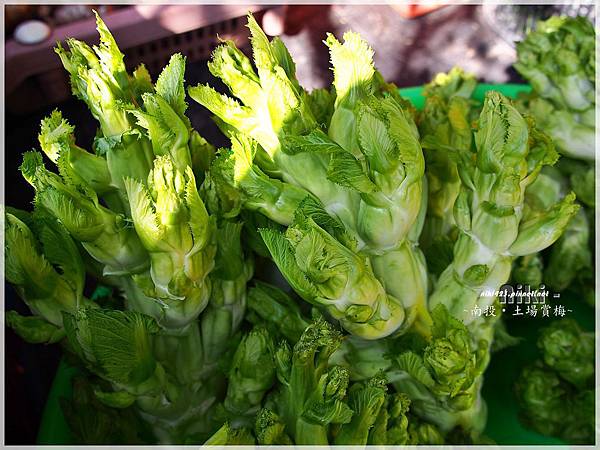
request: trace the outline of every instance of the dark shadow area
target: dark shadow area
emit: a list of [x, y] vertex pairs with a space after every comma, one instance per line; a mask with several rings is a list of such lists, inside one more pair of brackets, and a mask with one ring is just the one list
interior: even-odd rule
[[[10, 329], [6, 329], [5, 338], [5, 442], [10, 445], [31, 445], [35, 443], [41, 417], [49, 390], [57, 368], [61, 352], [58, 346], [31, 345], [26, 343]], [[6, 309], [16, 310], [21, 314], [28, 314], [28, 309], [18, 296], [10, 285], [5, 285], [5, 297]]]

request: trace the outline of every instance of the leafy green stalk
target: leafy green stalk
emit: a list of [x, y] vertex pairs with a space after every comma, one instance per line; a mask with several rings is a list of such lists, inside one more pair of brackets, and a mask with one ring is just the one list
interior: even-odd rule
[[77, 185], [88, 184], [99, 196], [112, 189], [111, 182], [111, 177], [106, 160], [83, 149], [75, 144], [74, 127], [70, 125], [68, 121], [63, 118], [60, 111], [54, 110], [51, 115], [42, 120], [38, 138], [41, 148], [51, 161], [57, 165], [63, 177], [72, 179]]
[[36, 189], [35, 206], [50, 213], [62, 223], [74, 239], [80, 242], [87, 252], [95, 259], [104, 264], [104, 275], [116, 275], [142, 272], [148, 265], [148, 256], [134, 231], [121, 214], [117, 214], [101, 205], [93, 191], [86, 185], [73, 184], [70, 179], [59, 176], [46, 170], [40, 154], [33, 151], [24, 154], [21, 171], [26, 179]]
[[[62, 312], [75, 312], [78, 307], [90, 303], [83, 295], [85, 276], [83, 265], [77, 248], [64, 227], [53, 218], [39, 214], [34, 215], [19, 211], [12, 211], [27, 221], [29, 225], [10, 212], [5, 213], [5, 249], [6, 253], [5, 268], [6, 279], [13, 284], [20, 296], [27, 304], [36, 317], [29, 318], [19, 316], [13, 311], [7, 321], [21, 336], [30, 341], [47, 341], [56, 339], [63, 325]], [[30, 226], [36, 231], [35, 236]]]
[[256, 281], [256, 285], [249, 290], [248, 295], [248, 309], [257, 315], [261, 319], [257, 321], [267, 327], [272, 334], [279, 334], [289, 342], [296, 343], [300, 338], [305, 329], [309, 326], [310, 322], [303, 316], [297, 303], [281, 290], [271, 285]]
[[278, 392], [272, 400], [272, 408], [285, 423], [287, 433], [297, 445], [328, 445], [327, 428], [329, 424], [349, 423], [353, 412], [344, 401], [348, 380], [348, 371], [338, 366], [328, 367], [328, 359], [341, 343], [341, 334], [322, 318], [308, 327], [292, 350], [286, 343], [282, 344], [276, 353], [277, 375], [281, 383]]
[[[225, 383], [219, 368], [245, 314], [245, 284], [252, 274], [252, 263], [241, 253], [240, 236], [241, 225], [218, 223], [222, 238], [216, 241], [216, 219], [206, 211], [197, 186], [211, 162], [215, 151], [191, 126], [186, 111], [184, 83], [185, 58], [175, 54], [154, 85], [143, 65], [130, 76], [125, 70], [122, 53], [99, 17], [100, 46], [92, 48], [76, 40], [68, 40], [68, 49], [56, 49], [71, 77], [73, 92], [85, 102], [101, 125], [91, 154], [75, 144], [74, 128], [56, 111], [43, 121], [39, 137], [41, 147], [58, 168], [58, 175], [45, 169], [40, 153], [27, 152], [20, 170], [36, 191], [36, 216], [31, 220], [23, 213], [12, 211], [7, 222], [9, 254], [7, 272], [35, 315], [27, 318], [11, 312], [6, 321], [31, 342], [56, 342], [66, 336], [66, 347], [83, 361], [88, 370], [102, 379], [94, 385], [94, 398], [108, 407], [123, 410], [133, 407], [150, 426], [159, 443], [184, 443], [189, 436], [206, 436], [214, 429], [206, 417], [225, 396]], [[123, 295], [109, 306], [120, 309], [96, 309], [83, 295], [84, 270], [79, 253], [81, 247], [101, 265], [102, 273]], [[212, 295], [213, 306], [198, 320]]]
[[434, 260], [440, 258], [437, 250], [444, 239], [454, 242], [454, 230], [456, 226], [453, 215], [453, 208], [461, 186], [455, 152], [470, 152], [473, 142], [471, 124], [474, 118], [475, 106], [471, 98], [477, 83], [475, 78], [458, 68], [453, 68], [448, 74], [440, 73], [424, 88], [425, 103], [424, 108], [419, 117], [418, 124], [427, 167], [426, 171], [428, 191], [427, 214], [424, 230], [419, 241], [426, 254], [431, 254], [429, 259]]
[[158, 156], [154, 162], [154, 167], [148, 180], [148, 187], [133, 179], [127, 179], [125, 183], [131, 209], [133, 223], [142, 243], [150, 255], [151, 264], [149, 273], [136, 276], [135, 280], [147, 296], [160, 299], [165, 303], [164, 318], [158, 318], [165, 327], [180, 328], [196, 319], [206, 306], [210, 293], [207, 276], [214, 266], [215, 247], [214, 240], [215, 225], [199, 196], [192, 168], [188, 166], [185, 172], [179, 171], [169, 156]]
[[[154, 87], [147, 71], [142, 64], [131, 74], [127, 73], [124, 62], [124, 57], [102, 19], [96, 14], [97, 29], [100, 36], [100, 45], [91, 47], [81, 41], [74, 39], [67, 39], [67, 50], [59, 43], [55, 49], [70, 77], [71, 86], [74, 95], [85, 102], [93, 116], [99, 121], [100, 131], [95, 140], [94, 144], [99, 160], [72, 148], [65, 156], [63, 166], [71, 166], [76, 169], [85, 168], [86, 172], [77, 172], [95, 188], [98, 184], [97, 180], [102, 174], [102, 180], [106, 182], [106, 167], [94, 174], [89, 173], [93, 163], [97, 166], [107, 166], [111, 190], [116, 188], [124, 213], [128, 213], [123, 181], [127, 177], [145, 181], [152, 166], [152, 149], [148, 139], [137, 125], [135, 118], [128, 109], [132, 104], [136, 108], [142, 104], [142, 96], [154, 92]], [[56, 124], [57, 117], [50, 117], [48, 125]], [[63, 126], [55, 131], [66, 130]], [[102, 158], [106, 162], [100, 165]], [[111, 206], [116, 203], [113, 198]]]
[[553, 164], [558, 157], [549, 138], [521, 116], [508, 100], [498, 93], [488, 92], [475, 136], [476, 154], [463, 153], [461, 157], [461, 176], [463, 187], [455, 205], [455, 217], [460, 233], [454, 248], [454, 260], [442, 274], [430, 299], [430, 306], [445, 304], [452, 315], [464, 321], [468, 325], [479, 320], [470, 312], [477, 304], [482, 310], [493, 303], [495, 291], [508, 280], [514, 257], [535, 253], [547, 247], [559, 238], [578, 208], [574, 201], [574, 195], [570, 194], [544, 211], [523, 215], [525, 191], [537, 177], [543, 165]]
[[243, 337], [233, 357], [232, 365], [229, 371], [227, 394], [224, 401], [224, 407], [227, 412], [235, 417], [254, 416], [258, 410], [266, 391], [271, 388], [275, 380], [274, 343], [266, 329], [256, 328]]
[[[345, 240], [343, 228], [331, 220], [329, 216], [310, 210], [310, 203], [305, 203], [305, 209], [299, 208], [294, 222], [283, 234], [273, 229], [264, 229], [260, 232], [274, 260], [294, 290], [307, 301], [317, 305], [321, 305], [348, 330], [357, 335], [367, 339], [376, 339], [391, 334], [401, 325], [405, 317], [403, 308], [399, 301], [386, 293], [380, 282], [375, 276], [366, 257], [343, 245], [340, 240]], [[320, 225], [331, 229], [330, 233]], [[319, 225], [315, 220], [324, 220]]]
[[339, 433], [335, 436], [335, 445], [367, 445], [370, 432], [376, 422], [381, 411], [385, 404], [387, 387], [385, 377], [378, 376], [363, 384], [359, 383], [353, 384], [349, 390], [348, 397], [348, 404], [354, 412], [350, 422], [341, 425]]
[[[454, 206], [455, 219], [460, 232], [454, 248], [454, 259], [441, 275], [430, 299], [430, 308], [445, 304], [450, 314], [466, 324], [471, 335], [464, 338], [469, 345], [474, 345], [482, 355], [478, 360], [477, 370], [469, 376], [466, 386], [472, 386], [459, 396], [454, 389], [448, 390], [453, 407], [457, 406], [461, 413], [452, 418], [454, 425], [460, 424], [463, 429], [481, 431], [481, 422], [474, 418], [478, 409], [485, 408], [479, 392], [482, 383], [481, 374], [485, 368], [493, 331], [499, 312], [487, 317], [474, 315], [472, 311], [477, 305], [481, 310], [494, 307], [495, 293], [509, 278], [514, 257], [533, 254], [547, 247], [559, 238], [578, 208], [573, 193], [542, 211], [525, 211], [524, 201], [526, 190], [538, 176], [543, 165], [553, 165], [557, 155], [548, 137], [534, 127], [532, 123], [523, 118], [506, 98], [496, 92], [488, 92], [475, 136], [476, 153], [464, 152], [458, 154], [462, 188]], [[409, 394], [414, 402], [416, 396]]]
[[[318, 256], [320, 247], [327, 247], [326, 259], [335, 264], [354, 265], [365, 285], [350, 301], [342, 300], [357, 284], [336, 280], [335, 293], [319, 279], [319, 293], [299, 279], [316, 276], [289, 266], [292, 255], [282, 237], [266, 230], [261, 234], [279, 267], [301, 296], [312, 303], [337, 303], [337, 308], [327, 308], [350, 331], [375, 338], [392, 333], [404, 325], [407, 329], [416, 317], [427, 323], [425, 272], [423, 262], [413, 247], [405, 242], [422, 209], [424, 162], [412, 113], [398, 97], [388, 93], [373, 67], [372, 50], [357, 34], [348, 33], [343, 44], [331, 36], [327, 40], [334, 68], [336, 97], [327, 134], [319, 128], [306, 99], [307, 95], [296, 80], [294, 63], [279, 38], [270, 42], [253, 18], [249, 16], [254, 65], [229, 41], [217, 48], [209, 65], [211, 72], [222, 80], [239, 102], [220, 94], [205, 85], [189, 88], [190, 96], [210, 110], [225, 124], [222, 128], [232, 137], [232, 152], [217, 159], [215, 183], [231, 185], [243, 192], [238, 200], [246, 208], [259, 211], [288, 228], [286, 235], [296, 253], [295, 259], [306, 258], [305, 251]], [[335, 242], [339, 237], [319, 233], [308, 221], [299, 219], [294, 211], [306, 208], [307, 201], [327, 222], [338, 222], [344, 231], [342, 242]], [[408, 279], [399, 281], [386, 266], [406, 267], [403, 274]], [[295, 240], [309, 232], [300, 247]], [[369, 256], [352, 255], [343, 247]], [[310, 239], [317, 239], [315, 248], [310, 248]], [[403, 289], [402, 283], [410, 283], [410, 289]], [[411, 313], [407, 316], [403, 311], [410, 307]], [[312, 261], [321, 266], [329, 263]], [[321, 294], [326, 301], [316, 300]]]
[[460, 425], [465, 429], [481, 431], [485, 424], [486, 410], [479, 391], [482, 381], [481, 376], [489, 360], [488, 342], [484, 340], [475, 341], [472, 334], [463, 323], [451, 316], [442, 304], [432, 310], [433, 323], [431, 337], [426, 341], [416, 338], [401, 339], [397, 344], [400, 355], [393, 358], [395, 364], [388, 373], [388, 377], [399, 392], [406, 393], [411, 400], [411, 409], [422, 418], [446, 432]]
[[100, 36], [100, 45], [91, 47], [75, 39], [67, 39], [67, 50], [59, 43], [55, 50], [69, 74], [73, 94], [85, 102], [95, 118], [99, 121], [102, 132], [106, 137], [116, 136], [130, 130], [134, 123], [122, 106], [125, 103], [139, 103], [141, 93], [153, 90], [149, 75], [145, 68], [141, 65], [131, 76], [127, 73], [124, 62], [124, 56], [119, 49], [113, 37], [99, 15], [96, 14], [97, 29]]

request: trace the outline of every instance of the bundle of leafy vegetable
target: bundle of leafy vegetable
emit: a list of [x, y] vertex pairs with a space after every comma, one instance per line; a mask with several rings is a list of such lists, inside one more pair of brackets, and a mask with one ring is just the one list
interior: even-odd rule
[[[564, 155], [555, 167], [545, 168], [527, 194], [526, 205], [528, 209], [541, 211], [570, 191], [575, 192], [580, 208], [560, 239], [545, 252], [526, 256], [518, 261], [512, 275], [515, 281], [536, 289], [541, 286], [583, 301], [580, 308], [595, 307], [595, 266], [593, 256], [595, 241], [595, 120], [595, 33], [593, 25], [585, 18], [554, 17], [542, 23], [517, 46], [518, 60], [514, 67], [532, 84], [532, 93], [519, 99], [517, 104], [520, 110], [535, 117], [537, 121], [554, 139], [560, 152]], [[521, 408], [520, 415], [523, 423], [534, 430], [576, 444], [590, 444], [594, 442], [594, 337], [592, 333], [583, 332], [574, 317], [556, 321], [541, 330], [538, 341], [539, 360], [523, 369], [515, 387]]]
[[563, 235], [545, 252], [526, 256], [517, 261], [513, 276], [515, 282], [537, 289], [541, 286], [560, 293], [570, 293], [575, 296], [583, 298], [592, 306], [594, 305], [594, 266], [593, 262], [594, 236], [594, 189], [593, 168], [587, 167], [583, 162], [564, 158], [554, 167], [545, 168], [527, 194], [525, 201], [527, 209], [533, 212], [542, 211], [558, 199], [563, 198], [571, 188], [576, 192], [580, 207], [577, 213], [567, 226]]
[[531, 428], [545, 435], [555, 436], [576, 444], [593, 444], [595, 439], [595, 422], [594, 418], [595, 402], [594, 385], [595, 381], [594, 344], [594, 337], [593, 333], [583, 331], [573, 319], [557, 320], [540, 331], [537, 344], [542, 358], [523, 370], [516, 384], [516, 392], [522, 411], [523, 421]]
[[[294, 61], [280, 39], [268, 39], [250, 14], [252, 61], [228, 40], [216, 49], [208, 66], [238, 100], [203, 85], [188, 88], [189, 96], [209, 109], [232, 145], [217, 151], [192, 127], [186, 115], [185, 58], [176, 53], [154, 83], [143, 66], [128, 74], [116, 43], [99, 16], [100, 45], [92, 47], [75, 39], [56, 49], [71, 78], [72, 93], [85, 102], [99, 123], [97, 136], [88, 150], [76, 144], [74, 127], [56, 111], [42, 122], [39, 139], [41, 149], [59, 171], [47, 170], [41, 152], [25, 152], [21, 172], [36, 191], [33, 211], [5, 210], [6, 275], [34, 315], [7, 314], [7, 323], [28, 342], [61, 344], [70, 361], [81, 368], [73, 401], [63, 405], [75, 437], [85, 443], [244, 444], [482, 444], [487, 409], [480, 392], [501, 314], [474, 316], [474, 307], [491, 310], [498, 305], [494, 292], [509, 280], [515, 259], [535, 255], [558, 240], [579, 210], [574, 194], [566, 192], [549, 199], [543, 208], [529, 207], [541, 179], [558, 158], [551, 139], [503, 95], [490, 91], [481, 106], [470, 100], [476, 80], [458, 69], [437, 77], [425, 88], [426, 107], [419, 113], [374, 68], [371, 48], [357, 33], [346, 33], [342, 42], [327, 36], [335, 80], [331, 88], [306, 92], [296, 79]], [[288, 293], [253, 278], [254, 258], [270, 259], [286, 280]], [[84, 297], [86, 274], [110, 293], [92, 300]]]
[[530, 94], [522, 96], [517, 104], [520, 110], [534, 117], [541, 128], [548, 132], [555, 142], [559, 151], [565, 155], [554, 169], [545, 169], [537, 184], [533, 187], [528, 204], [533, 208], [545, 208], [552, 200], [572, 190], [583, 208], [569, 225], [565, 234], [545, 257], [534, 256], [522, 262], [516, 280], [525, 284], [538, 285], [542, 283], [559, 292], [574, 288], [592, 304], [594, 296], [592, 258], [595, 198], [595, 170], [593, 161], [595, 156], [595, 30], [590, 21], [583, 17], [553, 17], [538, 24], [536, 30], [532, 31], [517, 45], [518, 59], [515, 67], [531, 85], [533, 90]]
[[553, 139], [561, 152], [570, 157], [592, 161], [595, 157], [595, 32], [593, 24], [586, 17], [554, 17], [538, 23], [536, 30], [529, 33], [523, 41], [517, 44], [518, 62], [513, 66], [532, 85], [533, 93], [522, 99], [524, 106]]
[[308, 95], [296, 80], [294, 63], [280, 39], [270, 42], [251, 17], [249, 23], [255, 65], [230, 41], [215, 50], [208, 68], [227, 85], [238, 101], [218, 93], [207, 84], [189, 88], [189, 95], [217, 116], [223, 129], [232, 139], [231, 151], [221, 153], [213, 165], [215, 180], [237, 191], [243, 208], [259, 212], [286, 228], [283, 232], [265, 227], [259, 231], [274, 260], [292, 287], [307, 301], [321, 306], [348, 331], [367, 339], [378, 339], [409, 328], [414, 324], [425, 327], [430, 320], [426, 307], [426, 277], [423, 258], [415, 243], [422, 224], [424, 161], [411, 111], [374, 69], [371, 48], [356, 34], [347, 32], [343, 45], [330, 35], [327, 40], [334, 69], [334, 92], [318, 90]]
[[[252, 261], [241, 247], [241, 223], [237, 218], [206, 207], [199, 190], [204, 175], [202, 164], [215, 151], [191, 126], [186, 111], [184, 83], [185, 58], [176, 53], [153, 85], [143, 65], [130, 74], [126, 72], [122, 54], [102, 21], [98, 18], [100, 45], [92, 48], [80, 41], [67, 40], [68, 50], [59, 45], [57, 51], [70, 75], [73, 94], [85, 102], [100, 125], [91, 152], [77, 145], [73, 128], [57, 110], [42, 122], [39, 138], [41, 148], [58, 169], [58, 174], [47, 169], [39, 151], [25, 152], [20, 171], [36, 190], [33, 213], [9, 209], [6, 213], [6, 275], [35, 315], [24, 318], [11, 311], [6, 320], [27, 342], [61, 342], [100, 383], [93, 383], [93, 392], [100, 402], [112, 408], [127, 408], [135, 404], [136, 413], [150, 424], [158, 442], [182, 442], [188, 434], [202, 430], [213, 431], [205, 419], [226, 387], [218, 365], [238, 337], [246, 300], [246, 282], [252, 277]], [[117, 298], [110, 305], [92, 301], [83, 296], [86, 269], [102, 283], [112, 287]]]

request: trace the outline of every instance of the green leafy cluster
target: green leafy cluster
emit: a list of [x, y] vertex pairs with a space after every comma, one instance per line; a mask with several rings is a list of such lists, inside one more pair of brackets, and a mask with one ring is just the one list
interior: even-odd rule
[[478, 106], [471, 98], [477, 83], [476, 78], [456, 67], [447, 74], [440, 73], [428, 84], [424, 87], [425, 105], [418, 118], [418, 123], [427, 169], [426, 173], [428, 196], [426, 218], [419, 242], [424, 251], [430, 273], [438, 277], [452, 259], [452, 248], [457, 236], [456, 225], [453, 214], [453, 208], [461, 186], [457, 154], [471, 151], [474, 143], [472, 126], [479, 112]]
[[[309, 94], [299, 84], [295, 74], [295, 64], [280, 39], [269, 40], [251, 16], [249, 22], [254, 65], [232, 42], [225, 42], [216, 49], [209, 64], [211, 73], [221, 79], [236, 99], [220, 94], [207, 84], [189, 88], [190, 96], [217, 116], [222, 129], [232, 138], [232, 150], [221, 153], [213, 166], [214, 180], [221, 190], [236, 190], [243, 208], [261, 213], [287, 228], [283, 233], [270, 227], [259, 231], [268, 249], [285, 278], [306, 301], [322, 306], [349, 331], [368, 339], [382, 338], [419, 320], [427, 322], [425, 269], [420, 251], [409, 242], [409, 230], [419, 226], [418, 217], [422, 208], [424, 161], [411, 109], [380, 76], [373, 66], [372, 49], [355, 33], [346, 33], [343, 44], [331, 35], [327, 37], [334, 73], [333, 88]], [[402, 269], [407, 275], [401, 284], [394, 273]], [[325, 110], [314, 114], [315, 107], [322, 104]]]
[[523, 369], [515, 386], [521, 410], [521, 417], [525, 424], [541, 434], [558, 437], [574, 444], [586, 445], [593, 444], [595, 437], [595, 424], [594, 420], [595, 398], [594, 388], [595, 364], [594, 335], [590, 332], [584, 332], [573, 319], [564, 319], [555, 321], [541, 330], [537, 342], [541, 358], [533, 364]]
[[584, 17], [553, 17], [537, 24], [537, 29], [529, 33], [525, 39], [517, 45], [518, 60], [514, 67], [532, 85], [533, 93], [521, 96], [516, 106], [523, 112], [535, 118], [537, 125], [550, 135], [561, 153], [565, 155], [556, 165], [556, 169], [544, 168], [541, 175], [531, 188], [526, 199], [527, 207], [532, 211], [548, 208], [551, 199], [557, 200], [565, 196], [569, 190], [574, 192], [581, 207], [579, 211], [568, 225], [564, 234], [545, 255], [528, 255], [518, 264], [520, 268], [515, 277], [517, 282], [533, 286], [544, 285], [560, 292], [574, 290], [591, 304], [594, 304], [593, 269], [592, 257], [594, 216], [592, 212], [595, 204], [594, 198], [595, 172], [593, 161], [595, 157], [595, 31], [593, 25]]
[[[404, 445], [409, 444], [440, 444], [444, 442], [443, 434], [433, 425], [418, 419], [410, 414], [411, 399], [404, 394], [390, 392], [385, 376], [381, 373], [365, 381], [350, 382], [348, 369], [332, 363], [331, 356], [342, 344], [342, 333], [322, 317], [309, 324], [292, 347], [285, 339], [274, 349], [266, 353], [259, 349], [267, 348], [260, 345], [251, 353], [264, 355], [266, 359], [249, 369], [260, 372], [260, 376], [254, 376], [252, 380], [266, 379], [274, 374], [269, 368], [274, 366], [278, 382], [263, 383], [260, 388], [272, 388], [266, 397], [263, 408], [256, 414], [254, 424], [230, 416], [217, 432], [206, 441], [206, 445], [242, 444], [277, 445], [351, 445], [384, 444]], [[242, 387], [233, 376], [230, 386]], [[233, 398], [228, 391], [225, 408], [231, 410], [226, 403]], [[255, 388], [248, 388], [245, 392], [256, 392]], [[265, 389], [260, 389], [260, 396], [264, 395]]]
[[[532, 93], [521, 97], [517, 103], [519, 109], [535, 118], [537, 125], [549, 134], [564, 157], [553, 167], [544, 167], [539, 176], [526, 193], [524, 214], [535, 216], [566, 196], [570, 190], [576, 194], [579, 209], [567, 226], [562, 236], [546, 252], [527, 255], [517, 260], [513, 275], [515, 282], [536, 288], [541, 287], [582, 299], [590, 306], [595, 306], [594, 232], [595, 148], [595, 31], [593, 25], [585, 18], [554, 17], [538, 24], [537, 30], [530, 32], [524, 41], [517, 45], [518, 59], [515, 67], [533, 88]], [[583, 332], [576, 321], [570, 318], [554, 322], [541, 330], [538, 341], [539, 360], [524, 368], [515, 386], [523, 423], [537, 432], [577, 444], [590, 444], [594, 442], [594, 338], [592, 333]], [[587, 308], [583, 301], [579, 307]]]
[[570, 292], [579, 297], [584, 296], [593, 305], [594, 278], [592, 253], [594, 244], [593, 235], [593, 226], [595, 219], [592, 212], [593, 206], [585, 192], [581, 192], [582, 184], [588, 191], [594, 184], [588, 175], [594, 173], [593, 168], [583, 162], [564, 158], [554, 167], [545, 167], [525, 195], [524, 214], [534, 216], [540, 213], [565, 196], [570, 189], [577, 193], [579, 210], [568, 224], [562, 236], [545, 253], [535, 253], [518, 258], [515, 262], [512, 277], [515, 282], [536, 289], [544, 286], [558, 292]]
[[468, 313], [476, 305], [483, 308], [493, 305], [495, 298], [493, 292], [509, 280], [513, 261], [517, 257], [536, 253], [555, 243], [578, 210], [573, 192], [551, 204], [544, 210], [526, 211], [524, 205], [527, 188], [537, 179], [543, 166], [553, 165], [558, 158], [551, 139], [536, 127], [532, 121], [520, 115], [508, 99], [491, 90], [486, 96], [475, 134], [475, 151], [459, 153], [459, 171], [462, 182], [461, 190], [454, 204], [454, 216], [459, 232], [454, 248], [454, 257], [451, 263], [442, 273], [429, 300], [430, 307], [445, 303], [452, 315], [461, 319], [467, 324], [478, 323], [473, 325], [477, 335], [486, 337], [491, 326]]
[[595, 30], [593, 24], [585, 17], [552, 17], [546, 21], [538, 23], [535, 31], [529, 33], [524, 41], [517, 44], [518, 61], [513, 67], [532, 85], [533, 94], [522, 98], [522, 108], [534, 117], [540, 126], [550, 134], [561, 152], [570, 157], [592, 161], [595, 157]]
[[431, 336], [427, 341], [409, 336], [396, 343], [396, 348], [392, 348], [394, 364], [389, 371], [392, 383], [398, 391], [407, 393], [412, 400], [415, 412], [421, 417], [436, 425], [443, 431], [447, 432], [457, 427], [481, 431], [485, 423], [486, 408], [480, 396], [481, 378], [489, 360], [488, 342], [484, 340], [474, 341], [472, 334], [464, 324], [450, 315], [442, 304], [432, 310], [433, 323]]
[[[78, 369], [73, 398], [62, 405], [77, 442], [98, 444], [281, 445], [402, 445], [483, 444], [487, 410], [481, 391], [492, 350], [515, 343], [497, 314], [477, 317], [472, 310], [497, 307], [495, 291], [511, 279], [561, 290], [578, 287], [589, 295], [593, 269], [590, 247], [594, 201], [594, 169], [586, 162], [557, 157], [552, 127], [521, 112], [509, 98], [490, 90], [482, 103], [473, 100], [477, 80], [458, 68], [437, 76], [424, 88], [425, 107], [419, 112], [374, 68], [372, 48], [356, 33], [325, 37], [333, 71], [333, 85], [309, 93], [300, 85], [292, 57], [279, 37], [270, 41], [250, 14], [251, 59], [231, 41], [223, 41], [215, 50], [207, 68], [224, 83], [231, 97], [208, 85], [185, 87], [185, 57], [176, 53], [154, 82], [143, 65], [128, 73], [121, 51], [103, 21], [97, 17], [100, 45], [92, 46], [71, 38], [56, 50], [70, 77], [73, 94], [85, 103], [99, 126], [93, 143], [77, 143], [75, 127], [57, 109], [42, 121], [38, 138], [41, 150], [25, 152], [20, 170], [35, 192], [33, 212], [5, 208], [5, 276], [33, 314], [6, 313], [6, 323], [29, 343], [61, 343], [67, 360]], [[535, 382], [518, 387], [527, 420], [538, 430], [579, 442], [588, 441], [593, 395], [593, 341], [571, 321], [550, 326], [539, 338], [543, 359], [529, 370]], [[535, 78], [536, 102], [546, 102], [584, 121], [593, 105], [588, 33], [582, 20], [562, 20], [545, 24], [538, 37], [520, 45], [521, 71]], [[217, 150], [194, 129], [187, 115], [187, 95], [210, 111], [230, 145]], [[564, 403], [572, 415], [561, 422], [557, 412]], [[542, 397], [540, 388], [558, 385], [555, 395]], [[558, 36], [561, 45], [554, 56], [546, 56]], [[85, 296], [98, 287], [105, 294]]]
[[[70, 410], [98, 403], [121, 410], [129, 407], [135, 416], [150, 425], [155, 442], [183, 443], [187, 434], [212, 432], [211, 424], [201, 424], [206, 411], [224, 399], [225, 384], [220, 366], [232, 354], [245, 311], [246, 283], [252, 276], [253, 266], [241, 244], [241, 221], [223, 209], [207, 209], [200, 187], [215, 151], [192, 127], [187, 117], [184, 85], [185, 57], [175, 53], [154, 84], [142, 65], [131, 74], [126, 71], [123, 56], [103, 21], [97, 16], [100, 45], [92, 47], [70, 38], [65, 49], [59, 44], [56, 50], [71, 78], [72, 93], [85, 102], [100, 126], [90, 150], [76, 144], [75, 129], [57, 109], [40, 123], [39, 146], [58, 171], [47, 170], [42, 154], [36, 151], [24, 153], [21, 174], [36, 189], [33, 214], [8, 208], [5, 215], [6, 275], [34, 314], [23, 317], [12, 311], [7, 314], [7, 323], [28, 342], [47, 343], [59, 342], [94, 379], [91, 383], [94, 399], [75, 398]], [[112, 291], [113, 300], [104, 304], [85, 298], [86, 268]], [[72, 426], [92, 430], [69, 412]], [[103, 412], [96, 420], [107, 420]]]

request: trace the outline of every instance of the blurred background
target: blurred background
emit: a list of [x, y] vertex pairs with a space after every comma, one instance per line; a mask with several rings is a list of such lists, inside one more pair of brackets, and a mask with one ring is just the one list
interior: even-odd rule
[[[173, 53], [181, 51], [188, 59], [186, 78], [188, 85], [209, 81], [214, 84], [205, 64], [219, 39], [233, 39], [241, 48], [249, 49], [245, 15], [249, 11], [253, 11], [267, 34], [280, 36], [296, 60], [298, 80], [308, 90], [329, 85], [332, 78], [326, 46], [322, 43], [328, 31], [339, 37], [347, 30], [359, 32], [375, 50], [375, 63], [385, 79], [403, 87], [420, 85], [429, 81], [437, 72], [444, 72], [457, 65], [488, 83], [523, 82], [511, 66], [515, 59], [514, 45], [536, 21], [554, 14], [585, 15], [594, 19], [594, 6], [572, 3], [568, 6], [554, 5], [364, 5], [179, 5], [175, 6], [155, 5], [134, 6], [128, 5], [93, 6], [101, 14], [124, 53], [129, 70], [144, 62], [154, 79]], [[6, 204], [28, 210], [34, 192], [21, 177], [18, 169], [22, 152], [36, 147], [39, 121], [56, 107], [75, 126], [79, 146], [89, 147], [95, 134], [95, 123], [84, 104], [71, 96], [66, 73], [53, 49], [56, 42], [73, 37], [95, 45], [97, 39], [91, 5], [5, 5], [5, 95], [6, 117], [5, 156]], [[6, 411], [6, 444], [34, 444], [42, 412], [60, 356], [59, 348], [28, 345], [7, 329], [6, 334]], [[192, 101], [188, 113], [195, 129], [215, 145], [226, 145], [225, 141], [211, 121], [208, 113]], [[6, 308], [28, 313], [10, 286], [5, 286]]]

